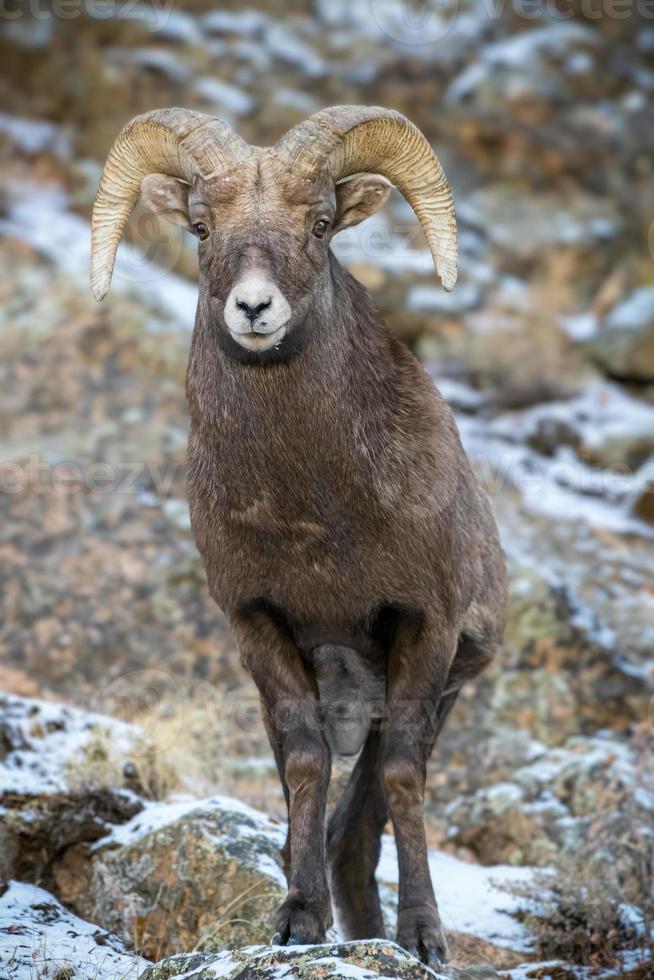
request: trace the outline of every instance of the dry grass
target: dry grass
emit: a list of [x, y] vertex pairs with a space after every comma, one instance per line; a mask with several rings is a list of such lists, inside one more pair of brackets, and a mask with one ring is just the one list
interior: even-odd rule
[[111, 728], [104, 729], [99, 726], [83, 747], [78, 757], [68, 765], [66, 772], [68, 784], [72, 790], [111, 788], [126, 786], [135, 790], [148, 799], [162, 800], [180, 783], [173, 764], [158, 752], [156, 747], [145, 737], [135, 740], [127, 754], [112, 744]]
[[129, 755], [135, 770], [135, 776], [153, 798], [159, 799], [175, 790], [199, 798], [218, 793], [236, 797], [274, 816], [285, 819], [285, 810], [279, 782], [261, 716], [259, 698], [252, 684], [245, 677], [242, 684], [228, 691], [209, 683], [196, 683], [186, 687], [181, 683], [127, 718], [143, 732], [143, 751]]
[[559, 959], [591, 967], [617, 967], [621, 961], [621, 952], [633, 950], [646, 970], [654, 966], [654, 833], [638, 801], [639, 793], [654, 799], [654, 772], [652, 751], [644, 731], [635, 739], [640, 757], [636, 783], [628, 789], [608, 788], [596, 804], [596, 815], [591, 821], [585, 845], [576, 852], [561, 854], [552, 872], [537, 872], [529, 885], [515, 888], [514, 893], [526, 901], [522, 913], [537, 936], [540, 954], [547, 960]]

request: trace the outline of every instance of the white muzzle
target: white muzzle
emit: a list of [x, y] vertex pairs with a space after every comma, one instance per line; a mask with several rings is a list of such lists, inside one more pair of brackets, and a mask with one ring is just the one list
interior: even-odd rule
[[254, 351], [265, 351], [279, 344], [286, 332], [287, 326], [292, 314], [291, 308], [286, 298], [273, 281], [266, 275], [252, 273], [235, 284], [225, 304], [224, 316], [226, 324], [234, 340], [247, 350]]

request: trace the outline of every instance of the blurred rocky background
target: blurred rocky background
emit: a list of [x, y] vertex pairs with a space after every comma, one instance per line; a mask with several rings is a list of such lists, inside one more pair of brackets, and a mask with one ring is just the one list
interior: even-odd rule
[[[654, 7], [645, 0], [285, 0], [144, 0], [6, 0], [0, 7], [0, 685], [0, 805], [0, 960], [11, 977], [137, 977], [149, 961], [177, 953], [195, 954], [147, 976], [242, 976], [243, 962], [219, 950], [268, 941], [268, 917], [281, 889], [277, 849], [285, 812], [253, 685], [244, 675], [226, 622], [210, 599], [190, 531], [184, 492], [186, 416], [182, 384], [196, 297], [194, 241], [138, 209], [121, 250], [111, 295], [97, 307], [88, 289], [89, 215], [106, 152], [125, 121], [145, 109], [176, 104], [220, 115], [252, 143], [267, 144], [324, 104], [365, 103], [399, 108], [423, 130], [438, 152], [455, 192], [461, 243], [460, 281], [451, 295], [441, 291], [416, 221], [398, 195], [380, 215], [336, 240], [338, 257], [369, 287], [386, 318], [416, 351], [455, 410], [464, 442], [492, 498], [512, 572], [511, 613], [503, 652], [491, 670], [463, 694], [431, 762], [426, 810], [436, 888], [461, 976], [529, 978], [652, 977], [654, 730]], [[385, 950], [331, 948], [333, 975], [423, 976], [386, 943]], [[290, 963], [264, 949], [246, 976], [316, 975], [313, 953]], [[381, 867], [390, 909], [396, 880], [390, 856]], [[72, 706], [119, 720], [78, 715]]]

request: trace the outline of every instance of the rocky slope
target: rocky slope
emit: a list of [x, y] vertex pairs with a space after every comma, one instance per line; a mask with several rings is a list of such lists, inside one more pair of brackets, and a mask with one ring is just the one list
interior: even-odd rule
[[[311, 976], [322, 961], [329, 976], [350, 976], [355, 966], [363, 976], [424, 977], [430, 972], [390, 943], [338, 945], [337, 933], [326, 947], [287, 950], [250, 945], [268, 940], [274, 911], [286, 892], [280, 852], [286, 828], [238, 801], [224, 797], [155, 801], [121, 783], [124, 773], [133, 782], [135, 759], [150, 747], [136, 729], [108, 718], [32, 699], [6, 696], [0, 705], [0, 728], [7, 751], [0, 763], [0, 832], [3, 860], [0, 906], [0, 960], [13, 980], [34, 976], [61, 979], [65, 976], [111, 978], [140, 976], [148, 961], [164, 960], [142, 976], [240, 976], [246, 964], [252, 976], [276, 976], [285, 964], [299, 976]], [[431, 858], [433, 877], [453, 880], [442, 902], [443, 919], [454, 929], [455, 955], [465, 962], [493, 951], [503, 963], [516, 964], [530, 947], [530, 933], [513, 917], [519, 905], [508, 889], [529, 880], [528, 872], [507, 866], [482, 869], [435, 851]], [[389, 923], [393, 920], [398, 867], [390, 837], [385, 840], [379, 871]], [[230, 955], [212, 956], [210, 952], [236, 948]], [[480, 976], [496, 976], [488, 962]], [[174, 956], [183, 949], [189, 956]]]
[[[6, 696], [0, 705], [0, 725], [7, 750], [0, 764], [0, 835], [3, 859], [0, 905], [0, 959], [12, 980], [35, 977], [155, 978], [182, 976], [268, 977], [321, 975], [339, 977], [427, 977], [433, 974], [389, 942], [339, 944], [337, 928], [324, 947], [282, 949], [266, 946], [275, 907], [286, 892], [280, 852], [286, 828], [245, 805], [225, 796], [200, 800], [181, 796], [162, 803], [146, 797], [144, 785], [135, 783], [135, 764], [152, 748], [138, 729], [112, 719], [33, 699]], [[539, 910], [534, 895], [526, 902], [535, 871], [506, 864], [484, 867], [432, 850], [429, 866], [438, 890], [442, 917], [451, 937], [453, 956], [443, 975], [453, 980], [504, 976], [515, 979], [541, 976], [533, 932], [522, 921], [521, 909]], [[385, 837], [378, 872], [389, 933], [393, 933], [397, 890], [397, 862], [392, 838]], [[499, 813], [500, 794], [496, 792], [485, 816]], [[482, 814], [468, 820], [486, 831]]]

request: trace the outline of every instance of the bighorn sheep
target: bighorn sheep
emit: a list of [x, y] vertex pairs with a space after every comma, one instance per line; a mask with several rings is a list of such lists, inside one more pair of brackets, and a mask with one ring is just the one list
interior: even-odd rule
[[[445, 959], [446, 943], [430, 877], [422, 809], [427, 759], [464, 681], [488, 665], [502, 637], [506, 598], [505, 566], [490, 505], [471, 472], [450, 411], [414, 356], [381, 321], [365, 289], [337, 262], [329, 247], [331, 236], [373, 214], [395, 185], [411, 205], [426, 235], [442, 284], [450, 290], [456, 281], [456, 226], [452, 198], [443, 170], [425, 138], [403, 115], [382, 108], [333, 107], [290, 130], [271, 150], [249, 146], [220, 120], [177, 108], [136, 116], [121, 132], [108, 156], [93, 213], [92, 289], [98, 301], [108, 290], [120, 236], [139, 195], [156, 212], [193, 232], [199, 241], [200, 291], [187, 378], [190, 418], [188, 485], [192, 524], [213, 597], [228, 615], [244, 663], [259, 689], [264, 717], [288, 805], [289, 829], [285, 853], [289, 892], [277, 916], [275, 942], [320, 943], [332, 921], [330, 889], [346, 938], [384, 936], [375, 872], [385, 821], [392, 818], [399, 859], [398, 942], [431, 966]], [[346, 790], [324, 830], [331, 752], [360, 753]]]

